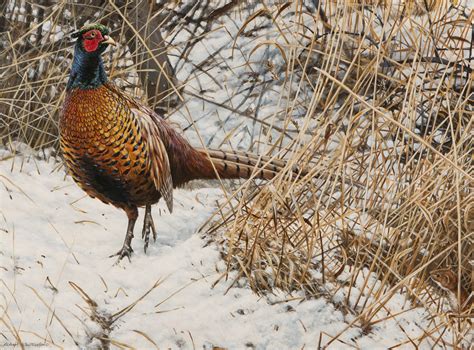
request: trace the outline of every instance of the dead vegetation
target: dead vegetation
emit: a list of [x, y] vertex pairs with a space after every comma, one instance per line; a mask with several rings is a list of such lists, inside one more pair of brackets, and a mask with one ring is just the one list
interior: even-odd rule
[[[207, 1], [199, 6], [161, 6], [155, 16], [168, 31], [167, 42], [181, 30], [188, 30], [193, 36], [187, 44], [171, 47], [180, 53], [180, 61], [186, 61], [189, 52], [221, 16], [241, 17], [246, 19], [237, 36], [253, 40], [250, 58], [246, 56], [247, 80], [254, 83], [247, 97], [260, 101], [264, 90], [280, 86], [280, 99], [271, 114], [262, 117], [257, 102], [255, 110], [243, 110], [229, 102], [222, 104], [206, 98], [204, 93], [187, 89], [187, 81], [181, 81], [165, 95], [174, 95], [175, 101], [192, 97], [230, 109], [244, 119], [253, 119], [260, 128], [252, 150], [288, 160], [287, 170], [268, 184], [251, 181], [241, 184], [205, 229], [220, 244], [229, 271], [237, 271], [237, 279], [244, 276], [257, 293], [266, 293], [277, 287], [290, 292], [303, 289], [308, 297], [324, 296], [356, 316], [353, 323], [368, 331], [384, 319], [395, 317], [388, 305], [395, 292], [405, 292], [413, 306], [425, 306], [431, 315], [431, 325], [419, 339], [408, 339], [403, 343], [417, 346], [427, 338], [432, 346], [459, 347], [465, 345], [471, 331], [472, 299], [460, 310], [451, 310], [444, 295], [432, 282], [429, 274], [440, 269], [449, 269], [459, 278], [453, 292], [459, 300], [463, 290], [471, 293], [473, 289], [474, 194], [473, 119], [474, 110], [472, 29], [473, 13], [462, 1], [407, 0], [403, 1], [330, 1], [304, 2], [266, 2], [261, 6], [231, 2], [212, 7]], [[51, 13], [42, 13], [33, 27], [20, 21], [7, 32], [0, 33], [1, 42], [0, 135], [3, 144], [19, 139], [35, 147], [55, 146], [57, 136], [56, 123], [71, 55], [69, 40], [48, 41], [67, 20], [59, 15], [68, 10], [74, 15], [79, 10], [66, 3], [57, 3]], [[78, 17], [79, 21], [89, 16], [116, 20], [115, 33], [128, 32], [122, 49], [109, 57], [113, 77], [123, 78], [128, 88], [145, 95], [141, 66], [158, 63], [152, 47], [139, 52], [146, 30], [121, 20], [128, 13], [126, 8], [109, 4], [97, 14], [95, 7]], [[218, 53], [203, 60], [188, 79], [197, 79], [214, 65], [224, 65], [226, 59]], [[308, 174], [297, 179], [291, 177], [293, 166], [308, 169]], [[273, 58], [254, 59], [252, 53], [272, 49]], [[275, 34], [272, 40], [259, 35], [260, 28], [272, 28]], [[241, 52], [235, 37], [235, 56]], [[52, 24], [47, 31], [42, 25], [48, 20]], [[39, 52], [34, 42], [42, 44]], [[336, 343], [340, 333], [330, 341]]]
[[[356, 323], [367, 329], [379, 322], [392, 296], [398, 291], [406, 293], [414, 306], [423, 304], [433, 316], [431, 326], [421, 338], [408, 340], [416, 346], [428, 338], [431, 344], [452, 347], [466, 346], [471, 328], [472, 300], [467, 302], [462, 310], [442, 307], [445, 295], [433, 288], [429, 273], [443, 267], [459, 277], [459, 282], [451, 292], [459, 298], [464, 291], [472, 292], [474, 212], [473, 177], [473, 105], [471, 20], [466, 9], [442, 2], [410, 2], [413, 10], [393, 16], [393, 6], [384, 2], [363, 2], [321, 1], [313, 11], [291, 6], [269, 7], [248, 17], [247, 26], [258, 17], [266, 16], [279, 34], [278, 39], [265, 44], [277, 46], [286, 66], [279, 67], [285, 73], [284, 90], [288, 91], [288, 103], [283, 123], [288, 128], [294, 123], [297, 106], [306, 111], [298, 122], [297, 133], [292, 139], [281, 138], [271, 154], [288, 159], [288, 169], [296, 165], [312, 170], [308, 175], [292, 181], [286, 172], [269, 184], [243, 185], [235, 194], [231, 207], [224, 207], [219, 218], [211, 227], [211, 232], [219, 232], [229, 270], [238, 270], [238, 278], [245, 276], [255, 291], [265, 293], [276, 287], [289, 291], [304, 289], [309, 297], [329, 294], [332, 299], [344, 288], [345, 304], [356, 317]], [[451, 343], [440, 335], [447, 330], [453, 333]], [[351, 294], [359, 295], [356, 303], [349, 302]], [[445, 317], [447, 311], [456, 314], [455, 318]], [[320, 174], [325, 175], [327, 180], [322, 182]], [[349, 270], [349, 276], [338, 278]], [[380, 283], [372, 282], [375, 275]]]

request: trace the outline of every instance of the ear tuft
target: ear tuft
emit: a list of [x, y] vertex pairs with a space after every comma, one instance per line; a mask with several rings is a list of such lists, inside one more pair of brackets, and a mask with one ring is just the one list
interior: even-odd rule
[[110, 31], [109, 28], [101, 24], [97, 23], [91, 23], [86, 25], [72, 33], [71, 36], [73, 39], [78, 38], [87, 31], [95, 29], [100, 31], [103, 35], [109, 35]]

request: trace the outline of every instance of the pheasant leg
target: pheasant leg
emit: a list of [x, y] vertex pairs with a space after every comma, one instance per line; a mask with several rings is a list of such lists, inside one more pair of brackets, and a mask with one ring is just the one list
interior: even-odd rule
[[149, 243], [150, 230], [152, 232], [154, 241], [156, 241], [157, 234], [151, 212], [151, 205], [146, 205], [145, 215], [143, 227], [142, 232], [142, 237], [145, 241], [144, 246], [144, 252], [146, 253]]
[[127, 214], [129, 219], [126, 235], [121, 249], [117, 253], [110, 256], [111, 257], [118, 256], [117, 263], [121, 261], [125, 257], [129, 258], [128, 259], [131, 263], [131, 256], [133, 252], [131, 245], [132, 240], [134, 236], [133, 232], [135, 223], [138, 217], [138, 211], [136, 207], [131, 209], [126, 209]]

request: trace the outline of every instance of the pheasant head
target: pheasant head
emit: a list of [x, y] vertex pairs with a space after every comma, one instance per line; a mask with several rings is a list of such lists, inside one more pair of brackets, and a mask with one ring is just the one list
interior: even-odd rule
[[78, 39], [76, 45], [82, 52], [88, 53], [92, 55], [100, 55], [106, 49], [109, 44], [114, 45], [116, 44], [114, 40], [109, 37], [110, 30], [105, 26], [97, 23], [93, 23], [84, 26], [79, 30], [72, 34], [72, 37]]
[[77, 38], [74, 54], [74, 58], [70, 77], [67, 89], [70, 90], [75, 88], [86, 89], [93, 89], [98, 87], [107, 81], [107, 76], [104, 69], [101, 54], [106, 50], [109, 45], [116, 45], [115, 41], [109, 36], [110, 30], [105, 25], [96, 24], [89, 24], [72, 34], [72, 38]]

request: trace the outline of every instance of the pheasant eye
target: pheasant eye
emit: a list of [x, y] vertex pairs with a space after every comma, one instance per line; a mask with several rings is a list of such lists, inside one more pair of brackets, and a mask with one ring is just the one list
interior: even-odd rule
[[91, 39], [95, 38], [96, 34], [93, 30], [92, 32], [89, 32], [84, 35], [84, 38], [88, 40]]

